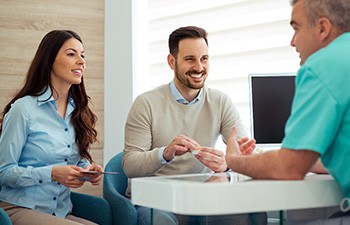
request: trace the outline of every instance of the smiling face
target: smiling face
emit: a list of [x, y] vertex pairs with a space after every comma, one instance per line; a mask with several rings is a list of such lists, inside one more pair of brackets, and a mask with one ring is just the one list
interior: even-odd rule
[[176, 87], [178, 88], [181, 94], [185, 96], [185, 92], [193, 91], [198, 92], [203, 86], [208, 74], [209, 65], [208, 46], [203, 38], [188, 38], [180, 41], [178, 51], [177, 57], [175, 58], [171, 55], [169, 55], [168, 60], [170, 67], [174, 70], [175, 78], [174, 77]]
[[319, 28], [318, 24], [313, 25], [311, 26], [308, 21], [303, 0], [299, 0], [293, 7], [293, 9], [290, 23], [294, 30], [294, 34], [290, 44], [294, 47], [299, 54], [301, 60], [300, 65], [304, 63], [309, 56], [318, 50], [323, 46], [321, 40], [321, 32]]
[[68, 88], [69, 89], [72, 84], [80, 84], [82, 80], [82, 77], [84, 73], [85, 65], [85, 52], [82, 43], [78, 40], [74, 38], [70, 38], [64, 43], [58, 52], [52, 67], [51, 76], [51, 81], [53, 86], [58, 89], [63, 88]]

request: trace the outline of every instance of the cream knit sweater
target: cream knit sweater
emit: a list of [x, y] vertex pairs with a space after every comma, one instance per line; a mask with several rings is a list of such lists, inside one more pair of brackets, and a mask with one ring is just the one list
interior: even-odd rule
[[[158, 157], [158, 152], [160, 147], [164, 147], [170, 144], [173, 139], [179, 134], [183, 134], [194, 139], [202, 146], [214, 147], [218, 137], [221, 135], [225, 141], [229, 134], [233, 125], [237, 127], [239, 137], [247, 136], [238, 112], [234, 106], [229, 96], [217, 90], [204, 87], [200, 100], [196, 103], [192, 105], [184, 105], [176, 101], [172, 96], [168, 85], [163, 85], [153, 90], [145, 93], [136, 98], [129, 112], [125, 128], [125, 145], [123, 161], [123, 167], [125, 172], [129, 178], [136, 177], [172, 175], [210, 172], [211, 170], [202, 164], [190, 153], [175, 157], [169, 164], [162, 165]], [[126, 194], [130, 196], [130, 184]]]

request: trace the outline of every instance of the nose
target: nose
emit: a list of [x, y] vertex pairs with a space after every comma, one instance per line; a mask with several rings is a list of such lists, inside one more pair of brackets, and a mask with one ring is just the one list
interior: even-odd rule
[[201, 61], [202, 60], [199, 60], [195, 61], [195, 62], [193, 66], [193, 70], [198, 71], [198, 72], [203, 70], [203, 65]]
[[294, 34], [291, 40], [290, 45], [293, 47], [295, 47], [295, 36]]
[[77, 64], [81, 65], [85, 65], [85, 59], [81, 56], [80, 55], [77, 61]]

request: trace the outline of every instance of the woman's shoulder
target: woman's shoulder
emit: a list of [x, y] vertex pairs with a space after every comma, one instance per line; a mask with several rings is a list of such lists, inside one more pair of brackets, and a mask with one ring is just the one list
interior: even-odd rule
[[15, 111], [26, 112], [30, 111], [37, 102], [37, 97], [31, 96], [25, 96], [18, 99], [11, 105], [11, 109], [9, 110]]

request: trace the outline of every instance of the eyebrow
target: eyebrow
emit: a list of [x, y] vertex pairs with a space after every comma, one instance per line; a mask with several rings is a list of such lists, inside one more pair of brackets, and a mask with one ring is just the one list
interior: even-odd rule
[[[194, 55], [187, 55], [182, 58], [196, 58], [196, 56]], [[205, 55], [203, 55], [199, 58], [205, 57], [209, 57], [209, 55], [207, 54]]]
[[[73, 48], [69, 48], [65, 50], [65, 52], [69, 50], [71, 50], [77, 53], [79, 52], [75, 49]], [[81, 53], [85, 53], [84, 49]]]

